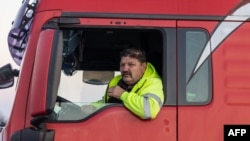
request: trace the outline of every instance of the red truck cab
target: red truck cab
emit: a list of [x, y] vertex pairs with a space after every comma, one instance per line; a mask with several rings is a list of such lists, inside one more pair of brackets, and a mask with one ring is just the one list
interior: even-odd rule
[[[15, 91], [16, 95], [11, 115], [2, 132], [2, 141], [21, 141], [25, 140], [44, 141], [108, 141], [198, 141], [223, 141], [225, 125], [242, 125], [250, 124], [250, 65], [250, 42], [249, 38], [250, 34], [250, 0], [208, 0], [202, 1], [182, 0], [157, 0], [135, 1], [131, 0], [123, 1], [74, 0], [70, 1], [62, 0], [42, 0], [36, 1], [24, 0], [17, 17], [14, 21], [13, 26], [8, 37], [9, 49], [14, 60], [20, 67], [20, 71], [13, 70], [9, 64], [0, 69], [0, 88], [11, 87], [14, 83], [14, 77], [18, 76], [18, 80]], [[165, 99], [163, 107], [155, 119], [143, 120], [134, 115], [121, 104], [101, 103], [98, 109], [84, 113], [81, 107], [97, 101], [104, 95], [107, 84], [113, 76], [119, 74], [119, 54], [121, 50], [132, 47], [139, 48], [146, 52], [147, 60], [155, 66], [163, 81]]]

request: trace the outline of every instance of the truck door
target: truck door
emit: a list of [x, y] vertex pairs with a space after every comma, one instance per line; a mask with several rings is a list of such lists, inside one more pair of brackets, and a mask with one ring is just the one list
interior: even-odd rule
[[[176, 77], [176, 56], [175, 58], [176, 50], [176, 34], [175, 21], [162, 21], [153, 20], [149, 21], [141, 20], [128, 20], [114, 21], [114, 19], [100, 19], [90, 18], [86, 20], [81, 19], [82, 28], [71, 26], [67, 21], [67, 28], [61, 28], [60, 30], [63, 34], [63, 40], [59, 40], [54, 43], [49, 37], [54, 36], [55, 39], [57, 35], [44, 29], [41, 33], [39, 38], [48, 39], [43, 41], [38, 47], [41, 53], [38, 57], [43, 60], [43, 64], [50, 65], [56, 64], [54, 70], [43, 67], [38, 67], [49, 74], [43, 76], [42, 80], [59, 80], [55, 77], [60, 77], [59, 85], [56, 81], [47, 91], [40, 91], [40, 96], [38, 94], [34, 95], [32, 99], [36, 101], [31, 103], [32, 111], [31, 113], [34, 119], [44, 114], [47, 114], [47, 121], [39, 121], [46, 124], [46, 129], [55, 132], [54, 141], [78, 141], [82, 140], [105, 141], [129, 141], [166, 141], [177, 141], [176, 126]], [[82, 113], [82, 105], [92, 104], [97, 96], [102, 96], [105, 92], [106, 85], [102, 78], [95, 78], [100, 74], [102, 76], [111, 73], [104, 73], [103, 70], [119, 73], [119, 59], [113, 57], [117, 55], [121, 49], [128, 47], [129, 43], [142, 47], [147, 51], [148, 55], [152, 55], [152, 57], [148, 57], [158, 68], [163, 80], [166, 97], [165, 104], [156, 119], [150, 120], [143, 120], [137, 117], [130, 112], [121, 104], [101, 103], [98, 108], [88, 113]], [[62, 56], [56, 55], [56, 59], [42, 59], [46, 53], [46, 48], [53, 48], [49, 50], [55, 51], [58, 44], [63, 44], [63, 51]], [[107, 23], [126, 23], [122, 29], [116, 26], [104, 25], [108, 21], [113, 21]], [[34, 83], [33, 88], [43, 88], [48, 84], [42, 83], [43, 84]], [[41, 95], [46, 95], [46, 102], [39, 99]], [[58, 66], [63, 59], [60, 70], [58, 70]], [[57, 97], [56, 104], [53, 106], [55, 96]], [[86, 77], [95, 77], [94, 81]], [[105, 57], [104, 54], [108, 54], [109, 57]], [[91, 75], [85, 75], [86, 71]], [[39, 102], [40, 107], [36, 108]], [[95, 26], [99, 24], [98, 28]], [[55, 29], [48, 29], [53, 31]]]
[[249, 112], [249, 100], [248, 96], [249, 88], [249, 72], [249, 64], [249, 47], [250, 43], [248, 39], [244, 38], [250, 35], [246, 32], [250, 26], [249, 22], [229, 21], [178, 21], [178, 75], [178, 137], [179, 141], [206, 141], [223, 140], [224, 134], [224, 125], [229, 124], [249, 124]]

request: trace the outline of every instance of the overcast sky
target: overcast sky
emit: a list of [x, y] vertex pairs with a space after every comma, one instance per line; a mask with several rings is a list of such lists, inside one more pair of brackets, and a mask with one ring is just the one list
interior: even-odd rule
[[[9, 31], [11, 27], [11, 24], [14, 19], [19, 8], [21, 6], [22, 0], [5, 0], [0, 6], [0, 67], [8, 63], [11, 63], [13, 68], [17, 68], [19, 67], [15, 64], [10, 55], [7, 44], [7, 36]], [[0, 89], [0, 121], [5, 121], [8, 119], [10, 112], [14, 99], [14, 87], [6, 89]]]

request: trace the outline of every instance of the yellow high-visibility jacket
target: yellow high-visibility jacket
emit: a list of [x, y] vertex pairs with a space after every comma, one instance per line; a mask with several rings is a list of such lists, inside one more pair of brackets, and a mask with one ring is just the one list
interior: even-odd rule
[[[127, 108], [133, 113], [143, 119], [153, 119], [156, 117], [160, 110], [163, 104], [164, 98], [163, 86], [162, 81], [152, 64], [148, 62], [147, 67], [141, 79], [133, 86], [132, 90], [128, 92], [128, 91], [123, 92], [120, 98], [120, 99], [125, 106]], [[109, 82], [108, 88], [112, 87], [117, 85], [120, 80], [122, 79], [122, 75], [119, 75], [115, 77]], [[110, 97], [106, 94], [105, 98], [107, 103], [107, 101]]]

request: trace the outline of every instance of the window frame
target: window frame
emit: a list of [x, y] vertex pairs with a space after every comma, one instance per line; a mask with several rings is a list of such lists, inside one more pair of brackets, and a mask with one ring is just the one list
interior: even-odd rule
[[[205, 48], [207, 43], [209, 43], [209, 32], [206, 30], [202, 28], [178, 28], [177, 31], [177, 41], [178, 43], [177, 48], [178, 68], [178, 95], [178, 105], [182, 105], [186, 106], [191, 105], [205, 105], [209, 104], [212, 100], [212, 59], [211, 55], [208, 56], [205, 61], [201, 66], [196, 72], [193, 76], [195, 76], [201, 69], [204, 65], [205, 63], [208, 67], [207, 74], [208, 75], [207, 79], [209, 80], [206, 80], [208, 85], [207, 88], [208, 96], [207, 94], [207, 99], [204, 101], [187, 101], [187, 88], [188, 84], [192, 79], [187, 83], [186, 82], [186, 48], [187, 46], [185, 33], [192, 31], [193, 32], [203, 32], [205, 35], [207, 40], [202, 47], [199, 55], [199, 58], [202, 52]], [[195, 65], [197, 62], [199, 60], [196, 60]]]

